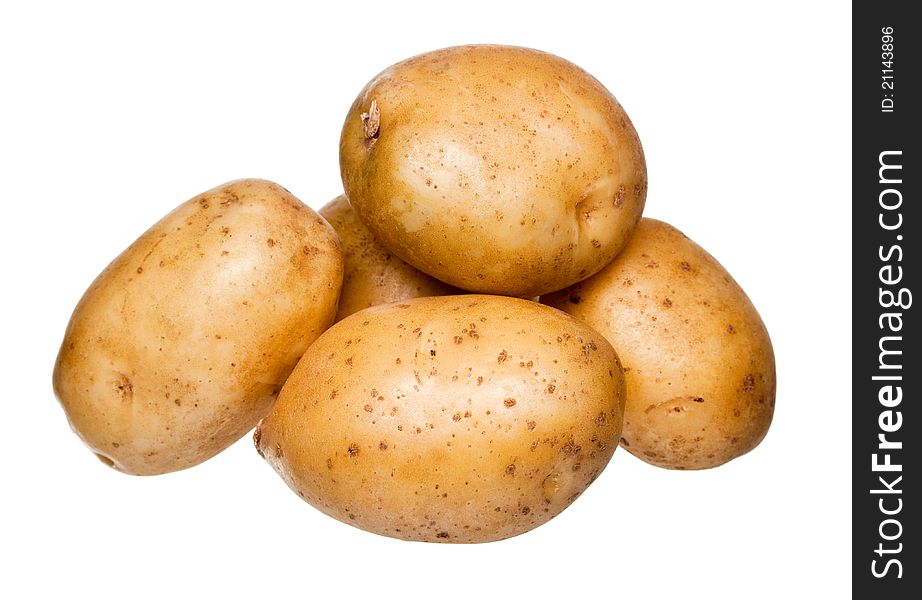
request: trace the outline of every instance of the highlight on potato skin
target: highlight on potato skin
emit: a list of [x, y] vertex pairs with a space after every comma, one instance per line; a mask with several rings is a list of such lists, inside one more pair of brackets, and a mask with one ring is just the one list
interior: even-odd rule
[[669, 224], [644, 217], [624, 251], [600, 273], [569, 288], [541, 297], [541, 302], [568, 312], [598, 330], [614, 345], [624, 365], [627, 393], [622, 446], [640, 459], [657, 466], [675, 469], [701, 469], [719, 466], [754, 449], [766, 435], [773, 418], [776, 388], [775, 361], [770, 336], [754, 305], [727, 271], [707, 252]]
[[266, 414], [286, 378], [310, 343], [328, 327], [334, 316], [342, 278], [342, 255], [335, 232], [321, 217], [279, 185], [265, 180], [245, 179], [224, 184], [183, 203], [143, 234], [103, 270], [80, 300], [68, 324], [53, 373], [53, 388], [73, 430], [104, 463], [127, 474], [154, 475], [187, 468], [210, 458], [244, 435]]
[[319, 210], [320, 215], [324, 217], [337, 232], [343, 252], [344, 260], [343, 284], [336, 318], [336, 322], [364, 308], [414, 298], [465, 293], [416, 269], [380, 245], [369, 230], [356, 215], [345, 195], [340, 195]]
[[550, 54], [531, 49], [496, 45], [471, 45], [436, 50], [403, 61], [381, 72], [361, 91], [346, 116], [340, 142], [340, 165], [344, 188], [357, 213], [381, 244], [418, 269], [459, 288], [476, 292], [529, 297], [559, 289], [593, 275], [619, 253], [642, 214], [647, 190], [646, 166], [640, 140], [624, 109], [603, 85], [576, 65]]
[[310, 347], [283, 388], [277, 403], [253, 434], [256, 448], [295, 493], [322, 512], [357, 528], [405, 540], [457, 543], [489, 542], [521, 534], [549, 520], [570, 505], [605, 468], [619, 441], [623, 416], [624, 381], [617, 355], [601, 335], [559, 311], [526, 300], [494, 296], [466, 295], [423, 298], [369, 308], [354, 314], [333, 326]]

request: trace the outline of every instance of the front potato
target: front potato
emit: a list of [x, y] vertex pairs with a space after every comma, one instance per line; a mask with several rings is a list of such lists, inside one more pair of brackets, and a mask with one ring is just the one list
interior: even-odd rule
[[475, 45], [441, 49], [405, 60], [381, 72], [359, 93], [346, 118], [340, 142], [340, 163], [343, 185], [356, 211], [382, 245], [422, 271], [459, 288], [479, 292], [529, 297], [556, 290], [588, 277], [610, 262], [626, 243], [644, 208], [647, 182], [644, 157], [638, 136], [622, 106], [602, 84], [577, 66], [558, 57], [532, 49], [492, 45]]
[[240, 180], [223, 185], [185, 202], [142, 235], [98, 276], [77, 305], [67, 328], [54, 370], [53, 387], [74, 431], [107, 464], [128, 474], [152, 475], [186, 468], [208, 459], [244, 435], [268, 411], [283, 382], [309, 344], [332, 323], [342, 276], [342, 259], [335, 233], [323, 219], [279, 185], [263, 180]]
[[772, 420], [776, 389], [774, 356], [769, 335], [755, 307], [733, 278], [712, 256], [669, 224], [651, 219], [643, 219], [625, 250], [599, 274], [568, 289], [541, 298], [542, 302], [566, 311], [597, 329], [616, 347], [623, 361], [628, 394], [622, 445], [633, 454], [654, 465], [677, 469], [700, 469], [718, 466], [751, 450], [764, 438]]
[[323, 512], [356, 527], [399, 539], [440, 542], [485, 542], [517, 535], [544, 523], [567, 507], [598, 476], [613, 454], [620, 436], [624, 396], [622, 371], [615, 352], [600, 334], [560, 312], [522, 299], [469, 295], [424, 298], [366, 309], [338, 323], [313, 344], [286, 383], [272, 412], [259, 424], [254, 437], [257, 449], [297, 494]]

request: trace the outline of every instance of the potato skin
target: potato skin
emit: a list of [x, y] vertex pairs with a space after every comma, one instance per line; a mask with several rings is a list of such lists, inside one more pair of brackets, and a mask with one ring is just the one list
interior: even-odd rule
[[622, 249], [642, 213], [647, 189], [646, 167], [640, 141], [626, 113], [614, 97], [591, 75], [559, 57], [526, 48], [490, 45], [474, 45], [442, 49], [405, 60], [381, 72], [359, 93], [346, 118], [340, 142], [340, 165], [344, 188], [358, 214], [381, 244], [418, 269], [464, 290], [528, 297], [559, 289], [596, 273]]
[[486, 542], [510, 537], [537, 527], [562, 511], [599, 475], [617, 447], [623, 415], [623, 376], [616, 354], [602, 336], [563, 313], [526, 300], [503, 297], [468, 295], [423, 298], [365, 309], [336, 324], [313, 344], [287, 381], [272, 412], [258, 425], [254, 438], [257, 449], [297, 494], [322, 512], [367, 531], [406, 540], [460, 543]]
[[342, 258], [335, 232], [322, 218], [279, 185], [267, 181], [250, 179], [231, 182], [190, 199], [159, 221], [107, 266], [85, 293], [71, 317], [54, 369], [52, 385], [73, 429], [103, 462], [127, 474], [153, 475], [187, 468], [210, 458], [244, 435], [268, 410], [286, 378], [307, 346], [332, 323], [342, 276]]
[[358, 311], [372, 306], [419, 297], [459, 294], [463, 292], [416, 269], [382, 247], [367, 228], [356, 215], [345, 195], [340, 195], [318, 211], [337, 232], [342, 247], [344, 259], [344, 277], [336, 318], [337, 322]]
[[617, 350], [623, 362], [627, 387], [627, 398], [622, 446], [639, 458], [657, 466], [675, 469], [701, 469], [719, 466], [753, 449], [765, 437], [773, 416], [776, 389], [775, 360], [769, 335], [755, 307], [729, 273], [710, 255], [673, 226], [644, 217], [627, 247], [614, 261], [594, 277], [541, 299], [542, 303], [559, 308], [588, 323], [606, 337]]

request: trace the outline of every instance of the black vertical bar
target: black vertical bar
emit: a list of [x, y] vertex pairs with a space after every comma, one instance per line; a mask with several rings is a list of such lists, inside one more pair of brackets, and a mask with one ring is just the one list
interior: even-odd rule
[[853, 383], [852, 579], [855, 598], [897, 599], [922, 597], [922, 566], [917, 560], [919, 497], [908, 490], [919, 489], [918, 456], [922, 454], [918, 407], [922, 399], [922, 364], [918, 354], [919, 312], [912, 292], [919, 292], [918, 227], [919, 180], [918, 126], [922, 109], [916, 80], [922, 73], [922, 64], [918, 60], [918, 40], [922, 33], [922, 24], [910, 17], [911, 3], [858, 1], [853, 4], [852, 47], [852, 111], [853, 133], [852, 164], [853, 265], [852, 269], [853, 331]]

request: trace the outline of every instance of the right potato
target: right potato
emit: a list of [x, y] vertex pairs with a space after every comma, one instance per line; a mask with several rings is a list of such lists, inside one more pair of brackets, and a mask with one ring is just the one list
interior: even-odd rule
[[770, 337], [755, 307], [729, 273], [707, 252], [675, 228], [661, 221], [643, 218], [625, 249], [606, 268], [587, 280], [541, 298], [541, 302], [570, 313], [600, 331], [617, 350], [624, 367], [627, 394], [621, 446], [648, 463], [672, 469], [701, 469], [719, 466], [753, 449], [765, 436], [773, 416], [776, 386], [774, 357]]

